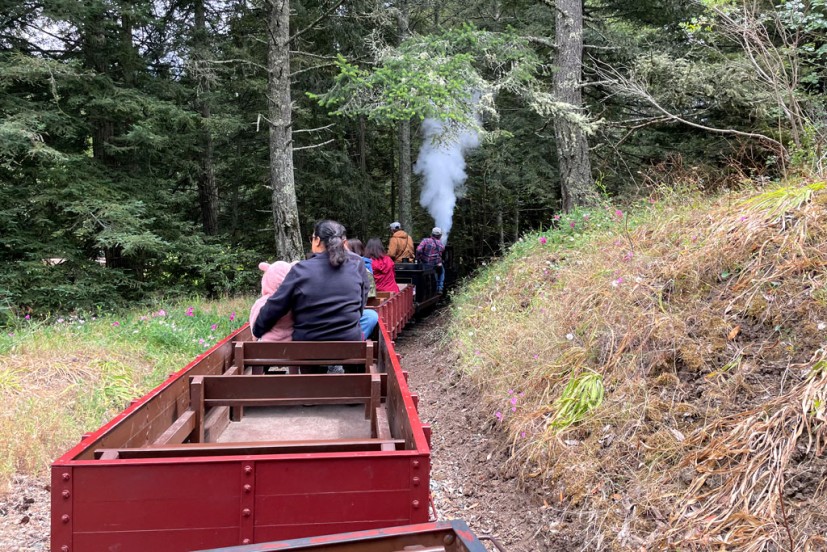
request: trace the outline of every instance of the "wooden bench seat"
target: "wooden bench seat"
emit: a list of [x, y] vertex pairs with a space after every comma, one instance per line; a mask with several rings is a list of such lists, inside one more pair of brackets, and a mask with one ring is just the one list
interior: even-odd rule
[[302, 341], [280, 342], [242, 341], [235, 344], [233, 364], [237, 367], [240, 373], [244, 373], [247, 367], [253, 367], [253, 374], [263, 373], [263, 367], [337, 365], [363, 367], [361, 372], [368, 372], [370, 365], [376, 362], [374, 342], [369, 341]]

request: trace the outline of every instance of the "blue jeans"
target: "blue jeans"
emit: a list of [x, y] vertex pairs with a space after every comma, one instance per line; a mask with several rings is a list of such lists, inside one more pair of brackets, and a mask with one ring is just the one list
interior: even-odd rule
[[375, 327], [377, 326], [379, 317], [377, 311], [365, 308], [360, 319], [360, 326], [362, 330], [364, 339], [369, 339]]
[[437, 291], [438, 293], [442, 293], [444, 285], [445, 273], [444, 265], [441, 266], [437, 265], [424, 264], [434, 269], [434, 274], [436, 279]]

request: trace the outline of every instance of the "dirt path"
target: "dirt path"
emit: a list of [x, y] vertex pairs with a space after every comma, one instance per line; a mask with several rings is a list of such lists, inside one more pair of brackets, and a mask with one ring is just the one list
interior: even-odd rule
[[520, 489], [516, 480], [502, 468], [509, 454], [496, 434], [494, 413], [482, 409], [475, 390], [454, 373], [452, 354], [439, 344], [447, 322], [447, 311], [434, 313], [422, 322], [410, 324], [396, 342], [397, 351], [402, 357], [402, 365], [409, 373], [409, 383], [413, 392], [420, 395], [419, 410], [422, 421], [432, 425], [432, 492], [439, 519], [464, 519], [476, 533], [493, 535], [511, 552], [578, 550], [577, 543], [566, 542], [560, 513], [544, 505], [541, 491], [529, 492]]
[[[464, 519], [476, 533], [494, 535], [511, 552], [575, 550], [581, 547], [562, 538], [566, 531], [560, 512], [545, 506], [540, 491], [530, 493], [520, 489], [516, 480], [502, 469], [509, 454], [495, 433], [493, 414], [480, 408], [476, 392], [453, 371], [451, 352], [439, 346], [447, 321], [446, 311], [437, 312], [420, 322], [409, 325], [397, 341], [397, 352], [403, 357], [403, 366], [408, 370], [412, 390], [420, 396], [419, 410], [423, 421], [432, 425], [432, 492], [439, 519]], [[0, 552], [43, 552], [48, 550], [50, 500], [47, 479], [19, 477], [14, 481], [9, 492], [0, 494]]]

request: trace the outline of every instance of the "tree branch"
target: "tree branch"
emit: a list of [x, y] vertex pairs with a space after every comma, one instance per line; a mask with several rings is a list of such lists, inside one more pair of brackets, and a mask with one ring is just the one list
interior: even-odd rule
[[292, 72], [289, 76], [291, 78], [301, 74], [307, 72], [317, 69], [332, 67], [336, 66], [336, 63], [325, 63], [327, 64], [322, 64], [309, 67]]
[[317, 24], [328, 16], [339, 7], [343, 4], [345, 0], [339, 0], [329, 8], [323, 12], [320, 16], [309, 25], [303, 29], [293, 34], [288, 40], [288, 44], [292, 42], [305, 33], [312, 29]]
[[317, 132], [325, 130], [334, 127], [336, 123], [331, 123], [331, 124], [321, 127], [314, 128], [310, 129], [306, 129], [292, 130], [292, 134], [306, 133], [313, 132]]
[[335, 141], [335, 139], [330, 139], [324, 142], [312, 145], [307, 146], [295, 147], [293, 148], [293, 152], [321, 147]]

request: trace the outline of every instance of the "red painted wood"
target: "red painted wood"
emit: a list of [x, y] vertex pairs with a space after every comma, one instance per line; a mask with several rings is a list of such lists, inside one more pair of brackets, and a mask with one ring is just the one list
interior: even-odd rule
[[281, 494], [346, 492], [362, 490], [397, 489], [405, 489], [410, 487], [410, 458], [395, 458], [387, 456], [372, 462], [366, 462], [367, 458], [333, 458], [324, 463], [301, 460], [285, 461], [277, 463], [257, 463], [257, 478], [259, 482], [256, 492], [258, 496]]
[[[75, 547], [68, 549], [72, 551], [107, 552], [111, 550], [119, 552], [181, 552], [206, 548], [223, 547], [236, 545], [242, 542], [238, 537], [239, 532], [237, 527], [220, 528], [211, 527], [207, 528], [194, 528], [183, 530], [150, 530], [133, 533], [118, 534], [106, 533], [83, 533], [75, 536]], [[60, 547], [52, 550], [61, 551]]]
[[[313, 523], [313, 524], [274, 526], [264, 526], [256, 528], [256, 538], [254, 542], [262, 542], [310, 537], [317, 537], [321, 535], [332, 535], [350, 531], [354, 524], [350, 523]], [[398, 520], [392, 524], [386, 521], [362, 522], [358, 525], [364, 530], [378, 529], [398, 525], [405, 525], [407, 522], [403, 520]]]
[[74, 494], [74, 531], [78, 533], [101, 531], [110, 532], [133, 531], [143, 529], [184, 529], [204, 527], [237, 527], [239, 498], [241, 491], [241, 472], [237, 461], [209, 465], [189, 464], [148, 466], [121, 465], [115, 466], [87, 467], [75, 469]]

